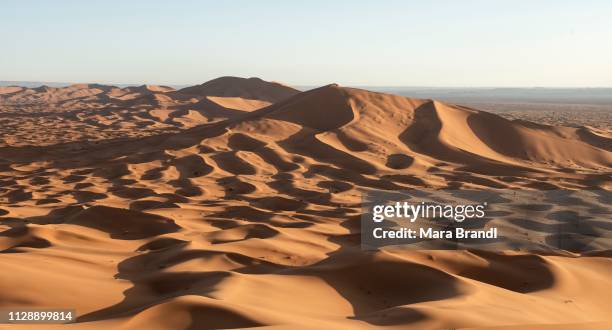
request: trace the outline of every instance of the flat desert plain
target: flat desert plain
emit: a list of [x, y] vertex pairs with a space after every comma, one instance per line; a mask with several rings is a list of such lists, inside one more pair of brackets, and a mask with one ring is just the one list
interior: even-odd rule
[[612, 253], [605, 249], [583, 253], [560, 251], [546, 253], [466, 250], [455, 251], [405, 250], [394, 246], [366, 252], [360, 246], [361, 192], [365, 190], [460, 189], [571, 190], [612, 190], [612, 122], [598, 121], [596, 125], [555, 126], [519, 118], [508, 118], [464, 106], [331, 85], [302, 92], [281, 84], [253, 78], [222, 77], [196, 86], [176, 90], [165, 86], [116, 87], [92, 84], [36, 88], [0, 87], [0, 309], [31, 308], [75, 308], [79, 317], [70, 325], [19, 325], [14, 328], [135, 329], [206, 329], [264, 327], [271, 329], [459, 329], [604, 329], [612, 327]]

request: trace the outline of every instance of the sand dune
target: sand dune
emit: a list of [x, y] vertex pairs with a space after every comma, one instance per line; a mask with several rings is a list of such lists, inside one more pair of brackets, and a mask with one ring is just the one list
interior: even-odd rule
[[[54, 87], [42, 86], [38, 88], [0, 87], [0, 146], [50, 145], [59, 143], [80, 142], [86, 144], [105, 140], [149, 136], [178, 131], [200, 125], [224, 120], [241, 114], [245, 111], [251, 111], [262, 108], [282, 99], [295, 95], [298, 91], [282, 85], [252, 78], [223, 77], [194, 87], [176, 91], [172, 87], [146, 85], [122, 88], [97, 84], [76, 84], [66, 87]], [[40, 128], [44, 129], [45, 134], [40, 134]]]
[[391, 247], [372, 252], [360, 249], [361, 191], [371, 189], [393, 190], [410, 189], [611, 189], [612, 143], [608, 132], [587, 128], [555, 127], [518, 120], [512, 121], [474, 109], [332, 85], [300, 93], [288, 87], [260, 80], [223, 77], [204, 84], [176, 91], [149, 86], [127, 89], [77, 84], [63, 89], [0, 89], [3, 146], [0, 157], [0, 308], [31, 307], [77, 308], [79, 329], [207, 329], [267, 326], [271, 328], [388, 328], [406, 329], [475, 328], [515, 329], [582, 328], [602, 329], [612, 326], [608, 298], [612, 285], [607, 276], [612, 270], [609, 250], [580, 255], [566, 250], [544, 255], [525, 252], [441, 251], [412, 251]]
[[247, 79], [227, 76], [214, 79], [199, 85], [180, 89], [177, 93], [189, 95], [200, 96], [229, 97], [237, 97], [246, 99], [267, 101], [272, 103], [286, 99], [299, 93], [296, 89], [274, 82], [268, 82], [258, 78], [249, 78]]

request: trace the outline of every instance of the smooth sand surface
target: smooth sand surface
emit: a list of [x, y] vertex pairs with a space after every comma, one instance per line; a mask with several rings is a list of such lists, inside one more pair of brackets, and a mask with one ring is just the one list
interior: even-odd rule
[[[511, 121], [487, 112], [441, 103], [330, 85], [302, 93], [285, 86], [256, 79], [225, 77], [177, 91], [159, 86], [125, 88], [97, 85], [75, 85], [64, 88], [0, 87], [0, 308], [36, 307], [77, 309], [76, 329], [206, 329], [266, 326], [271, 329], [366, 329], [384, 327], [399, 329], [475, 328], [480, 329], [603, 329], [611, 327], [612, 262], [609, 250], [584, 255], [562, 252], [543, 255], [516, 252], [444, 251], [408, 251], [390, 247], [371, 253], [360, 249], [360, 191], [364, 189], [398, 190], [403, 189], [611, 189], [612, 147], [609, 130], [584, 127], [556, 127], [521, 120]], [[20, 328], [43, 329], [39, 324]]]

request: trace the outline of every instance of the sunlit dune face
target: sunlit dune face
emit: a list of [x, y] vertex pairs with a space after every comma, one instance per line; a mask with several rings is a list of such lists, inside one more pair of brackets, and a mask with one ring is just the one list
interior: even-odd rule
[[272, 104], [271, 102], [259, 100], [246, 99], [238, 97], [219, 97], [209, 96], [208, 99], [223, 107], [230, 109], [245, 111], [251, 111], [263, 108]]

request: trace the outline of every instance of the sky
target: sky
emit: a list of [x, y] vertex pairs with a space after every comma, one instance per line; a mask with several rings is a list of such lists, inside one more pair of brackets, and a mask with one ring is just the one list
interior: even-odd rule
[[321, 85], [335, 82], [342, 85], [365, 86], [500, 87], [612, 87], [612, 1], [406, 1], [315, 1], [245, 1], [81, 1], [0, 1], [0, 80], [63, 82], [140, 83], [180, 85], [201, 83], [219, 76], [254, 77], [296, 85]]

